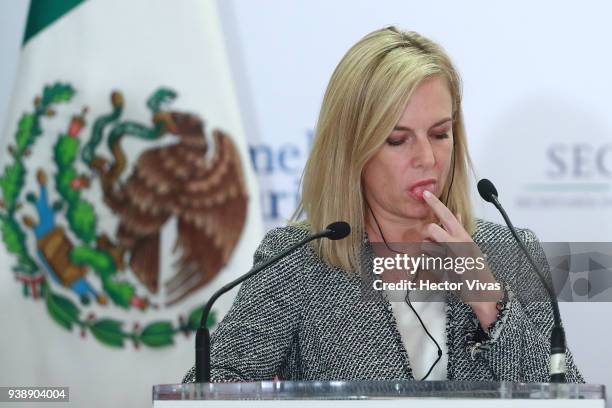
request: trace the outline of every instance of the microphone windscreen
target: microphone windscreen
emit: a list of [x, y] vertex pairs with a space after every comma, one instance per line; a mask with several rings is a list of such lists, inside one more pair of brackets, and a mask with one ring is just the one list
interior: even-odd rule
[[351, 229], [348, 223], [342, 221], [338, 221], [330, 224], [325, 228], [329, 231], [326, 237], [332, 240], [339, 240], [344, 238], [350, 234]]
[[488, 202], [493, 203], [493, 196], [497, 197], [498, 193], [495, 187], [491, 181], [487, 179], [482, 179], [477, 183], [477, 188], [480, 195], [484, 200]]

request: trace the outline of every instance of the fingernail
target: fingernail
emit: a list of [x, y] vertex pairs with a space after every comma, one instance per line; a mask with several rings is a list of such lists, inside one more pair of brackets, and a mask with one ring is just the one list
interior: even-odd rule
[[423, 192], [423, 196], [428, 197], [428, 199], [431, 195], [431, 192], [427, 191], [429, 190], [424, 190]]

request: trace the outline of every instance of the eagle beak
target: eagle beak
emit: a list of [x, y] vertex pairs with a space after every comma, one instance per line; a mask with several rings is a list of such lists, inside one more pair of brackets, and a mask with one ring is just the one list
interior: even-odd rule
[[173, 115], [169, 112], [163, 111], [159, 111], [154, 114], [153, 119], [154, 124], [162, 123], [166, 131], [173, 134], [177, 134], [178, 130], [176, 123], [174, 120]]

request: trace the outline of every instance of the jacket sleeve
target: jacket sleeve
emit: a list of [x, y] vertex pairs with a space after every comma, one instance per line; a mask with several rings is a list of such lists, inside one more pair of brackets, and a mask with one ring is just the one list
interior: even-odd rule
[[[299, 299], [299, 271], [302, 267], [303, 257], [299, 255], [305, 248], [301, 248], [243, 283], [231, 308], [211, 336], [211, 382], [217, 382], [270, 380], [282, 370], [289, 349], [300, 320]], [[259, 264], [274, 256], [294, 242], [288, 242], [282, 228], [278, 228], [267, 233], [254, 255], [254, 264]], [[195, 381], [195, 367], [191, 367], [183, 379], [183, 383]]]
[[[508, 299], [505, 308], [491, 328], [488, 338], [472, 343], [470, 352], [473, 359], [483, 358], [496, 380], [531, 382], [549, 382], [550, 334], [554, 323], [552, 309], [548, 296], [535, 272], [522, 253], [517, 258], [523, 260], [518, 263], [518, 272], [510, 282], [505, 282]], [[531, 253], [536, 263], [541, 267], [545, 279], [552, 285], [550, 270], [543, 248], [534, 233], [529, 230], [521, 230], [527, 248]], [[576, 365], [568, 347], [566, 353], [566, 382], [584, 383], [583, 377]], [[472, 318], [476, 327], [480, 325], [474, 313]]]

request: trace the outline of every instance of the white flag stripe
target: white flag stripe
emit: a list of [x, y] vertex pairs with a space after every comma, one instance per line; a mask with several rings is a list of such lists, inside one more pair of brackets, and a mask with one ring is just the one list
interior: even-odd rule
[[[54, 282], [52, 290], [76, 303], [84, 320], [90, 312], [97, 318], [111, 318], [123, 322], [125, 331], [131, 331], [135, 323], [143, 325], [160, 320], [175, 321], [206, 300], [213, 290], [251, 267], [253, 252], [262, 235], [262, 225], [255, 177], [251, 167], [215, 1], [185, 0], [178, 2], [158, 0], [88, 0], [36, 35], [23, 49], [12, 99], [1, 143], [0, 172], [13, 160], [6, 152], [7, 144], [13, 144], [18, 122], [22, 114], [33, 110], [32, 99], [41, 93], [44, 86], [58, 81], [72, 85], [76, 92], [70, 102], [54, 105], [56, 116], [40, 120], [43, 133], [32, 147], [30, 155], [24, 159], [27, 170], [26, 183], [19, 198], [23, 205], [14, 217], [20, 222], [23, 215], [37, 216], [33, 206], [25, 201], [26, 192], [38, 193], [36, 170], [43, 167], [47, 175], [47, 186], [51, 201], [61, 199], [55, 190], [53, 150], [60, 133], [65, 133], [72, 117], [87, 107], [86, 126], [78, 136], [82, 146], [88, 140], [95, 119], [111, 111], [110, 96], [112, 91], [119, 90], [124, 97], [123, 121], [134, 121], [152, 127], [152, 113], [146, 106], [147, 98], [162, 86], [176, 91], [178, 95], [166, 108], [171, 111], [194, 113], [204, 120], [208, 138], [217, 127], [230, 135], [238, 150], [249, 197], [246, 221], [241, 236], [225, 269], [206, 286], [177, 304], [166, 308], [161, 304], [159, 310], [123, 310], [112, 303], [83, 305], [76, 294]], [[178, 382], [193, 362], [194, 335], [174, 334], [174, 346], [153, 349], [142, 344], [137, 350], [129, 340], [121, 350], [101, 344], [88, 330], [83, 339], [77, 326], [70, 333], [51, 319], [43, 301], [25, 297], [10, 268], [17, 262], [0, 242], [0, 260], [5, 266], [0, 274], [3, 334], [0, 347], [11, 352], [2, 352], [0, 383], [19, 385], [61, 385], [70, 387], [71, 403], [76, 406], [150, 406], [152, 384]], [[81, 191], [83, 198], [94, 204], [99, 233], [115, 234], [118, 219], [104, 203], [99, 180], [92, 180], [90, 188]], [[122, 180], [126, 180], [143, 149], [175, 143], [173, 136], [164, 136], [159, 143], [128, 138], [122, 140], [128, 161]], [[170, 221], [162, 229], [162, 265], [171, 265], [176, 258], [167, 253], [174, 246], [176, 221]], [[219, 300], [215, 309], [218, 313], [228, 309], [234, 297], [230, 294]], [[35, 254], [36, 241], [29, 229], [21, 225], [27, 236], [30, 253]], [[68, 230], [64, 208], [56, 216], [56, 224]], [[128, 270], [117, 275], [137, 285], [138, 280]], [[106, 157], [111, 158], [105, 139], [97, 150]], [[88, 280], [97, 285], [98, 276], [92, 271], [88, 271]], [[86, 174], [87, 167], [78, 159], [75, 167]], [[163, 296], [149, 295], [152, 300], [163, 302]], [[169, 271], [163, 270], [160, 281], [164, 280]], [[136, 291], [147, 294], [141, 284]], [[68, 234], [74, 244], [79, 240]]]

